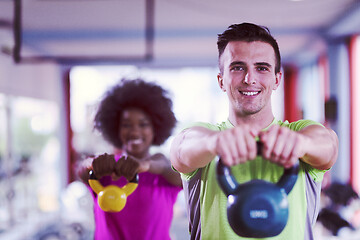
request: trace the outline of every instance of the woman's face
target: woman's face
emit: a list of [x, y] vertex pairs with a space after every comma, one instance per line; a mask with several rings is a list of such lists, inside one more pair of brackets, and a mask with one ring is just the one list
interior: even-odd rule
[[120, 139], [123, 144], [123, 150], [128, 154], [140, 159], [146, 157], [149, 153], [150, 146], [152, 145], [154, 137], [154, 131], [153, 126], [151, 120], [146, 113], [139, 109], [135, 108], [129, 108], [124, 111], [120, 119], [119, 135]]

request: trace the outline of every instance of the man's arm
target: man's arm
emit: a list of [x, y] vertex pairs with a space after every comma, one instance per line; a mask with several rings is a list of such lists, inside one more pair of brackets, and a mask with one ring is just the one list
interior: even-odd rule
[[315, 168], [322, 170], [326, 170], [332, 167], [336, 161], [338, 154], [338, 138], [336, 134], [333, 130], [316, 125], [311, 125], [299, 131], [302, 134], [308, 138], [306, 149], [306, 153], [302, 159], [305, 162], [309, 164]]
[[172, 143], [170, 151], [170, 160], [174, 168], [178, 171], [184, 173], [189, 173], [197, 169], [205, 166], [216, 156], [211, 145], [214, 145], [215, 137], [216, 132], [202, 127], [192, 127], [184, 130], [175, 137]]
[[262, 152], [263, 157], [273, 162], [288, 168], [300, 159], [317, 169], [324, 170], [329, 169], [336, 161], [338, 153], [338, 138], [333, 130], [317, 125], [310, 125], [297, 132], [289, 129], [285, 127], [281, 127], [277, 125], [273, 125], [266, 131], [260, 133], [260, 140], [264, 145]]
[[240, 127], [236, 127], [222, 131], [216, 131], [201, 127], [194, 127], [185, 130], [175, 137], [170, 150], [170, 159], [174, 168], [180, 172], [185, 173], [189, 173], [199, 168], [206, 166], [209, 162], [213, 160], [216, 155], [220, 155], [224, 164], [230, 166], [239, 164], [255, 158], [257, 151], [256, 147], [255, 134], [248, 126], [245, 125]]

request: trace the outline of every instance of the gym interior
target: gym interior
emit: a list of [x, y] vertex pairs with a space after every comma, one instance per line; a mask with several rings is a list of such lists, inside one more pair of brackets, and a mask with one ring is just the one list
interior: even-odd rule
[[[94, 113], [104, 92], [123, 78], [141, 78], [158, 83], [169, 91], [173, 100], [173, 109], [178, 121], [174, 134], [193, 122], [200, 121], [216, 123], [226, 119], [228, 110], [226, 95], [219, 89], [217, 81], [218, 65], [216, 42], [217, 35], [232, 23], [251, 22], [268, 27], [279, 44], [282, 60], [283, 79], [272, 100], [276, 119], [292, 121], [303, 119], [315, 120], [334, 130], [339, 137], [339, 154], [336, 164], [324, 175], [321, 211], [315, 228], [315, 240], [360, 240], [360, 126], [360, 0], [279, 0], [205, 1], [138, 0], [134, 1], [104, 0], [0, 0], [0, 225], [0, 239], [13, 240], [64, 239], [92, 239], [94, 228], [92, 201], [89, 191], [79, 180], [73, 170], [77, 163], [86, 156], [114, 151], [93, 128]], [[171, 229], [171, 237], [175, 240], [189, 239], [184, 195], [181, 191], [174, 207], [174, 217]], [[337, 205], [336, 220], [330, 224], [325, 211], [328, 204]], [[168, 155], [172, 138], [171, 136], [158, 150]]]

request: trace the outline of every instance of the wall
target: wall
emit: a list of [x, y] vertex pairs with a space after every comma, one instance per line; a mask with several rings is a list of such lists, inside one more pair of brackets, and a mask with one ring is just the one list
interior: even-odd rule
[[[59, 107], [59, 115], [61, 119], [59, 119], [58, 136], [61, 146], [65, 146], [66, 146], [66, 133], [60, 129], [66, 129], [65, 122], [65, 112], [62, 75], [62, 71], [59, 65], [55, 63], [27, 64], [15, 64], [10, 56], [0, 55], [0, 94], [4, 94], [6, 96], [10, 96], [17, 97], [17, 96], [33, 98], [55, 102]], [[61, 167], [60, 171], [65, 174], [60, 174], [63, 178], [61, 181], [62, 188], [66, 186], [67, 170], [66, 172], [67, 164], [66, 160], [60, 163]], [[61, 147], [60, 159], [67, 159], [67, 148]]]

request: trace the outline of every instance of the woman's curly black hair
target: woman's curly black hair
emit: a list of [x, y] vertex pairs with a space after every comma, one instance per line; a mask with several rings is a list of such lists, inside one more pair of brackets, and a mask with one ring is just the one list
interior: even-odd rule
[[142, 110], [150, 117], [154, 131], [154, 136], [153, 145], [161, 145], [171, 135], [172, 131], [175, 126], [177, 121], [172, 109], [172, 101], [168, 96], [168, 92], [157, 84], [139, 79], [132, 80], [126, 79], [122, 79], [119, 84], [116, 85], [107, 92], [106, 93], [100, 104], [94, 120], [94, 128], [100, 131], [105, 139], [111, 143], [117, 148], [121, 148], [123, 144], [119, 137], [120, 116], [121, 118], [123, 111], [129, 108], [137, 108]]

